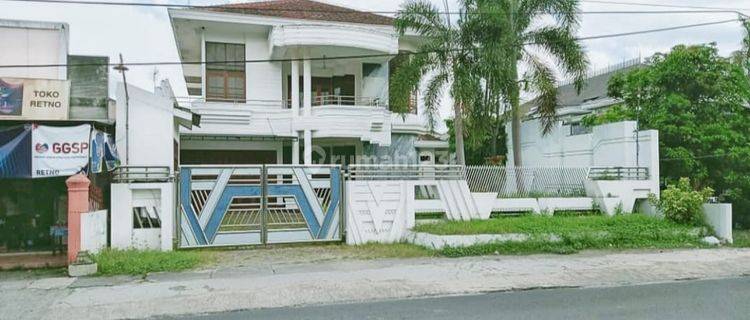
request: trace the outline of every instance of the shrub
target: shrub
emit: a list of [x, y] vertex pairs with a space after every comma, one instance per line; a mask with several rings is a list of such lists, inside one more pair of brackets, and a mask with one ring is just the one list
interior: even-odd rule
[[676, 184], [668, 185], [666, 189], [661, 193], [661, 198], [657, 199], [654, 195], [649, 196], [651, 203], [661, 210], [667, 219], [679, 223], [694, 225], [702, 225], [704, 222], [702, 206], [715, 191], [709, 187], [699, 190], [695, 190], [691, 187], [689, 178], [682, 177]]

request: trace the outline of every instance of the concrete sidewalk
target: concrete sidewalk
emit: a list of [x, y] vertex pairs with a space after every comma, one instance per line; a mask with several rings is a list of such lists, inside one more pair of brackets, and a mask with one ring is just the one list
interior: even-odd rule
[[750, 275], [750, 249], [706, 249], [657, 252], [638, 252], [616, 253], [589, 252], [575, 255], [500, 256], [452, 259], [447, 258], [326, 262], [307, 264], [254, 265], [194, 272], [153, 274], [146, 277], [14, 279], [0, 280], [0, 319], [103, 319], [140, 318], [164, 315], [189, 314], [259, 308], [276, 307], [478, 293], [482, 292], [547, 287], [590, 287], [663, 282], [684, 279], [724, 278]]

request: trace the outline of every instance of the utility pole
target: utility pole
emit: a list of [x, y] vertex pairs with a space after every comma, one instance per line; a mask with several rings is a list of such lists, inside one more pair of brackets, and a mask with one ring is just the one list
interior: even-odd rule
[[124, 65], [122, 54], [120, 52], [119, 57], [120, 63], [113, 69], [118, 71], [122, 74], [122, 78], [124, 86], [125, 94], [125, 141], [125, 164], [129, 166], [129, 138], [130, 140], [129, 131], [129, 100], [128, 85], [126, 79], [126, 73], [129, 69]]

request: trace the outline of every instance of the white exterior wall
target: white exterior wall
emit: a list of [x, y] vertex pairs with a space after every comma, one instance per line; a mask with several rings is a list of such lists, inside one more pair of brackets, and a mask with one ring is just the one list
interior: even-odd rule
[[[117, 108], [116, 137], [117, 147], [123, 165], [136, 166], [168, 166], [173, 173], [173, 161], [174, 155], [173, 146], [175, 127], [172, 101], [131, 85], [128, 86], [129, 101], [126, 105], [125, 88], [123, 84], [119, 83], [117, 89]], [[128, 122], [128, 129], [125, 128]]]
[[[647, 188], [658, 195], [659, 191], [659, 163], [658, 130], [643, 130], [638, 133], [638, 141], [636, 145], [636, 121], [625, 121], [597, 126], [593, 127], [592, 134], [570, 135], [570, 126], [560, 124], [546, 136], [542, 136], [538, 120], [530, 120], [522, 123], [521, 134], [523, 167], [645, 167], [649, 168], [650, 182]], [[509, 137], [507, 141], [508, 153], [508, 166], [512, 168], [513, 154], [512, 141]], [[506, 128], [506, 133], [510, 136], [510, 123]]]
[[[287, 95], [287, 77], [290, 73], [289, 63], [276, 62], [246, 63], [246, 103], [194, 102], [191, 107], [194, 112], [202, 116], [202, 127], [182, 130], [181, 134], [233, 136], [254, 136], [296, 138], [306, 131], [311, 132], [313, 140], [323, 138], [348, 138], [383, 146], [389, 146], [392, 133], [429, 134], [423, 116], [409, 115], [406, 121], [383, 108], [338, 106], [317, 106], [310, 115], [300, 112], [301, 116], [293, 118], [291, 110], [283, 108]], [[403, 42], [392, 26], [369, 25], [228, 14], [191, 10], [169, 10], [179, 48], [183, 59], [195, 60], [205, 56], [205, 42], [245, 44], [246, 60], [256, 60], [384, 53], [397, 53], [399, 48], [414, 49], [418, 39], [411, 37]], [[361, 60], [312, 61], [311, 76], [354, 75], [356, 98], [380, 97], [385, 102], [388, 98], [388, 58], [370, 58]], [[362, 73], [362, 64], [362, 62], [383, 64], [382, 79], [370, 79], [365, 83]], [[202, 77], [203, 90], [205, 87], [205, 67], [183, 66], [185, 75]], [[300, 61], [300, 78], [303, 69]]]
[[[4, 65], [67, 64], [69, 29], [68, 25], [64, 23], [57, 23], [7, 20], [0, 20], [0, 40], [4, 44], [0, 52], [0, 62]], [[67, 71], [65, 67], [52, 67], [48, 68], [0, 68], [0, 77], [33, 78], [63, 80], [67, 80]]]
[[[246, 63], [246, 99], [251, 100], [283, 100], [282, 89], [282, 62]], [[245, 34], [245, 51], [247, 60], [256, 60], [271, 59], [271, 54], [269, 51], [267, 34], [253, 33]]]
[[[122, 165], [127, 166], [168, 167], [172, 175], [174, 171], [174, 150], [173, 146], [177, 129], [172, 100], [163, 97], [131, 85], [128, 86], [128, 98], [126, 104], [125, 86], [119, 82], [116, 95], [117, 103], [116, 142]], [[119, 249], [135, 249], [171, 250], [174, 231], [175, 203], [174, 182], [164, 182], [162, 183], [112, 183], [111, 188], [111, 247]], [[150, 206], [159, 208], [160, 228], [144, 229], [135, 229], [133, 219], [133, 207]], [[126, 120], [130, 128], [126, 131]]]
[[[542, 136], [538, 119], [522, 122], [521, 133], [523, 155], [523, 167], [578, 167], [601, 166], [616, 166], [635, 167], [637, 162], [639, 166], [651, 167], [653, 159], [659, 159], [654, 151], [658, 152], [658, 132], [654, 130], [644, 130], [639, 132], [639, 144], [640, 154], [636, 162], [635, 121], [625, 121], [607, 124], [594, 127], [591, 134], [570, 135], [570, 126], [560, 123], [547, 136]], [[513, 153], [512, 140], [507, 139], [509, 166], [512, 166]], [[505, 129], [510, 137], [510, 124]], [[658, 160], [657, 165], [654, 169], [658, 170]]]
[[[521, 133], [523, 167], [648, 167], [650, 179], [639, 181], [629, 180], [615, 181], [611, 180], [601, 181], [586, 181], [585, 186], [588, 197], [592, 197], [601, 208], [610, 215], [619, 210], [628, 213], [634, 211], [637, 199], [645, 199], [652, 193], [658, 196], [660, 192], [659, 183], [659, 149], [658, 130], [643, 130], [638, 132], [638, 143], [636, 143], [636, 129], [637, 125], [635, 121], [625, 121], [595, 126], [590, 134], [570, 135], [570, 126], [559, 123], [547, 136], [542, 136], [538, 119], [522, 122]], [[512, 140], [508, 138], [508, 166], [513, 167], [513, 155]], [[510, 124], [505, 127], [509, 137], [511, 129]]]

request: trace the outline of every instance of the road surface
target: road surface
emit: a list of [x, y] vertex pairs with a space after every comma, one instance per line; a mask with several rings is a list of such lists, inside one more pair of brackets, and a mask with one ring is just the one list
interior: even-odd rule
[[688, 281], [644, 285], [600, 288], [567, 288], [488, 293], [480, 295], [443, 297], [318, 306], [307, 306], [295, 308], [273, 308], [181, 317], [168, 319], [324, 319], [452, 319], [661, 319], [750, 319], [750, 277], [728, 279]]

